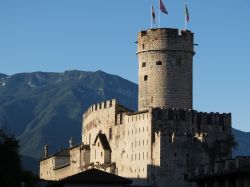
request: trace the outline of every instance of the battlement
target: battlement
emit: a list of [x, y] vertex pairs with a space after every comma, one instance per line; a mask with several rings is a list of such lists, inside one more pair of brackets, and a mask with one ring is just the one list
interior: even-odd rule
[[164, 36], [181, 37], [179, 36], [186, 37], [192, 37], [193, 35], [193, 33], [191, 31], [187, 30], [180, 30], [172, 28], [157, 28], [155, 29], [150, 29], [141, 31], [138, 33], [138, 37], [147, 37], [158, 36], [162, 35], [162, 36], [166, 35]]
[[170, 50], [174, 52], [185, 51], [183, 52], [188, 52], [193, 54], [193, 33], [187, 30], [186, 31], [182, 30], [175, 29], [169, 28], [162, 28], [158, 29], [151, 29], [144, 31], [142, 31], [138, 33], [138, 49], [137, 54], [144, 52], [158, 51], [165, 50]]
[[249, 155], [248, 157], [239, 156], [234, 159], [228, 159], [220, 161], [218, 161], [214, 164], [206, 164], [196, 167], [195, 171], [194, 178], [201, 178], [205, 176], [207, 177], [210, 176], [215, 176], [232, 173], [237, 172], [235, 171], [243, 172], [247, 170], [249, 173], [250, 163], [250, 159]]
[[156, 120], [185, 121], [189, 122], [190, 124], [194, 124], [196, 125], [198, 129], [202, 129], [202, 127], [210, 125], [214, 125], [221, 126], [222, 131], [226, 128], [231, 128], [231, 113], [223, 113], [221, 114], [217, 112], [218, 113], [212, 113], [214, 112], [209, 113], [205, 112], [199, 112], [195, 110], [189, 109], [168, 108], [154, 108], [153, 111], [153, 116]]
[[102, 101], [104, 102], [94, 104], [89, 107], [84, 113], [84, 115], [83, 113], [84, 117], [86, 117], [92, 113], [94, 112], [103, 110], [114, 107], [118, 104], [117, 103], [115, 99], [111, 99], [113, 100]]

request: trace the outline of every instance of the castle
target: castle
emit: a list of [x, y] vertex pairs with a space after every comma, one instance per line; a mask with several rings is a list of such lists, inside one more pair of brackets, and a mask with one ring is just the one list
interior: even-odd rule
[[[90, 106], [83, 116], [82, 141], [79, 145], [74, 145], [70, 141], [70, 147], [52, 155], [47, 155], [47, 149], [45, 145], [45, 156], [40, 162], [40, 178], [48, 180], [58, 180], [92, 168], [98, 169], [132, 179], [135, 186], [174, 187], [188, 187], [193, 185], [189, 177], [195, 170], [195, 166], [220, 158], [231, 158], [231, 148], [227, 146], [226, 140], [231, 136], [231, 114], [207, 113], [193, 110], [193, 96], [192, 91], [193, 83], [193, 62], [194, 50], [193, 33], [187, 30], [182, 30], [166, 28], [159, 28], [138, 32], [138, 56], [139, 78], [138, 111], [133, 111], [121, 105], [115, 100], [106, 101]], [[224, 150], [223, 154], [211, 154], [213, 146], [217, 142], [221, 142], [220, 146]]]

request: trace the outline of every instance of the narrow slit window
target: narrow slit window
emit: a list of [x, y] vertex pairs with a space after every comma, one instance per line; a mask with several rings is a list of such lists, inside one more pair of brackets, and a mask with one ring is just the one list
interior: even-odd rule
[[112, 128], [109, 128], [109, 139], [112, 139]]
[[146, 62], [143, 62], [142, 64], [142, 68], [145, 67], [146, 67]]

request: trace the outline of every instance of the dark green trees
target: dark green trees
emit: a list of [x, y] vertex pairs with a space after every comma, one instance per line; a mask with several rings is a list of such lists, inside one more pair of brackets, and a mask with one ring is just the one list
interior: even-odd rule
[[9, 187], [16, 187], [20, 186], [21, 176], [20, 178], [21, 170], [21, 164], [20, 157], [18, 153], [19, 146], [17, 141], [14, 136], [10, 136], [5, 133], [1, 128], [0, 131], [0, 186]]
[[229, 134], [224, 137], [225, 138], [219, 139], [216, 140], [216, 141], [209, 145], [207, 143], [203, 143], [203, 147], [208, 157], [209, 157], [210, 163], [214, 163], [216, 160], [220, 160], [229, 156], [231, 156], [231, 153], [232, 149], [236, 149], [238, 145], [234, 138], [235, 137], [231, 134]]

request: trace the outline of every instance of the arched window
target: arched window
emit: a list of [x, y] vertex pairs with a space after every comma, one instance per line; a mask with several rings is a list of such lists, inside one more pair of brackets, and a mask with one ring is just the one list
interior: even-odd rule
[[144, 77], [144, 81], [147, 81], [148, 80], [148, 76], [146, 74]]
[[156, 65], [162, 65], [162, 61], [158, 61], [157, 60]]

